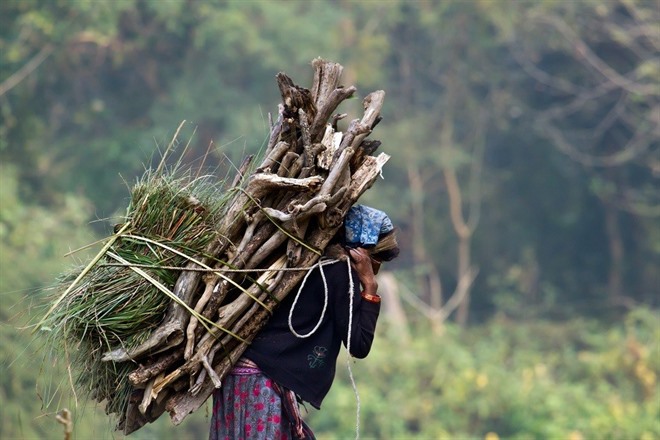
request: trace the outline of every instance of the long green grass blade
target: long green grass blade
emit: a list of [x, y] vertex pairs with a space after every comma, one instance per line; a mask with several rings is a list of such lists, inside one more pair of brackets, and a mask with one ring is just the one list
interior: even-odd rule
[[85, 268], [69, 286], [63, 294], [58, 298], [40, 321], [36, 324], [32, 333], [36, 332], [65, 297], [76, 287], [78, 283], [96, 264], [106, 253], [126, 229], [130, 226], [130, 222], [126, 222], [118, 232], [110, 237], [108, 241], [94, 258], [90, 262]]

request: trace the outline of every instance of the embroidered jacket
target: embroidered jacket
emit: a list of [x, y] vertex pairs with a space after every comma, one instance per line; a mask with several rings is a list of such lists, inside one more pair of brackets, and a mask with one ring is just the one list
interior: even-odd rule
[[[254, 361], [265, 374], [281, 385], [292, 390], [303, 399], [318, 409], [331, 386], [335, 375], [336, 363], [341, 344], [347, 345], [350, 303], [348, 265], [344, 260], [322, 266], [328, 289], [328, 305], [318, 328], [306, 338], [300, 338], [293, 334], [289, 327], [289, 314], [298, 292], [297, 288], [290, 292], [245, 352], [244, 356]], [[381, 304], [364, 301], [360, 295], [360, 283], [356, 272], [351, 269], [353, 280], [353, 306], [350, 351], [355, 358], [365, 358], [370, 351]], [[323, 311], [325, 291], [320, 271], [316, 267], [308, 277], [294, 307], [291, 322], [296, 333], [307, 336], [319, 322]]]

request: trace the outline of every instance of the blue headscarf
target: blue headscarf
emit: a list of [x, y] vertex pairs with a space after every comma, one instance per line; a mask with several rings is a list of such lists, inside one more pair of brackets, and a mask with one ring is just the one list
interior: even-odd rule
[[349, 247], [370, 247], [376, 245], [379, 235], [392, 231], [394, 227], [388, 216], [382, 211], [363, 205], [354, 205], [349, 210], [344, 220], [344, 224], [346, 233], [346, 242]]

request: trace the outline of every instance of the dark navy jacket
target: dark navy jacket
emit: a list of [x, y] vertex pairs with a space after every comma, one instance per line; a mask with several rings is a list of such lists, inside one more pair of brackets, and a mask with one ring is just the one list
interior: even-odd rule
[[[265, 374], [279, 384], [292, 390], [303, 399], [318, 409], [331, 386], [335, 375], [336, 363], [341, 344], [347, 345], [350, 301], [348, 263], [342, 261], [323, 266], [328, 288], [328, 305], [320, 325], [313, 334], [305, 338], [299, 338], [290, 331], [288, 323], [289, 314], [298, 292], [298, 287], [290, 292], [245, 352], [244, 356], [254, 361]], [[360, 295], [360, 283], [356, 272], [351, 269], [354, 283], [352, 325], [350, 350], [353, 357], [365, 358], [370, 350], [381, 305], [363, 300]], [[292, 318], [293, 329], [300, 335], [307, 335], [317, 324], [322, 314], [324, 303], [324, 287], [320, 271], [316, 267], [308, 277], [295, 305]]]

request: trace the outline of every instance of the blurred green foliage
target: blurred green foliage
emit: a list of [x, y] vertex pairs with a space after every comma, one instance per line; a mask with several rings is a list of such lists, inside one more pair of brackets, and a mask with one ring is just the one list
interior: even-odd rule
[[[384, 120], [373, 133], [392, 157], [379, 181], [363, 200], [388, 211], [399, 228], [404, 252], [388, 269], [424, 305], [432, 298], [424, 281], [437, 274], [446, 297], [457, 282], [456, 236], [450, 216], [445, 171], [456, 172], [467, 222], [474, 228], [470, 244], [471, 263], [480, 269], [470, 297], [470, 324], [467, 328], [433, 323], [417, 308], [405, 306], [413, 342], [402, 342], [401, 331], [382, 325], [370, 359], [354, 366], [361, 398], [361, 436], [368, 438], [477, 438], [648, 439], [660, 437], [657, 376], [660, 372], [658, 315], [660, 248], [658, 172], [658, 37], [655, 26], [660, 18], [655, 0], [513, 1], [311, 1], [7, 0], [0, 2], [0, 300], [0, 438], [63, 438], [53, 412], [67, 406], [76, 416], [74, 438], [118, 438], [102, 409], [87, 408], [71, 394], [66, 362], [23, 329], [37, 315], [57, 275], [87, 256], [83, 250], [63, 259], [63, 255], [106, 235], [116, 215], [126, 208], [129, 187], [169, 141], [180, 120], [188, 120], [180, 138], [190, 143], [182, 161], [225, 178], [247, 153], [257, 152], [268, 135], [268, 114], [276, 114], [279, 97], [273, 76], [283, 70], [303, 86], [310, 86], [310, 61], [318, 55], [344, 64], [344, 84], [356, 84], [359, 95], [340, 109], [354, 119], [359, 113], [361, 98], [376, 88], [387, 91]], [[312, 412], [309, 420], [320, 438], [352, 438], [355, 430], [355, 398], [341, 362], [338, 380], [321, 412]], [[137, 432], [132, 438], [205, 438], [209, 418], [202, 409], [174, 430], [165, 418]]]
[[[641, 308], [628, 314], [622, 323], [609, 327], [593, 320], [577, 319], [561, 324], [545, 321], [513, 321], [498, 315], [485, 325], [463, 330], [449, 325], [440, 337], [422, 329], [413, 335], [411, 343], [403, 344], [387, 335], [391, 328], [382, 329], [367, 360], [351, 364], [360, 400], [360, 430], [362, 438], [390, 439], [469, 438], [489, 438], [487, 434], [509, 439], [652, 439], [660, 437], [660, 399], [657, 373], [660, 369], [660, 326], [655, 311]], [[312, 411], [310, 421], [320, 439], [352, 438], [355, 432], [357, 404], [344, 359], [338, 363], [338, 379], [321, 411]]]

